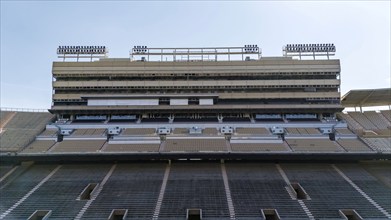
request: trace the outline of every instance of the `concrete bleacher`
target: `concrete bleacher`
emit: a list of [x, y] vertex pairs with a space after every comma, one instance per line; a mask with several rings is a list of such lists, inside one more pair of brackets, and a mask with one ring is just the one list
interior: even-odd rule
[[[165, 164], [157, 163], [132, 163], [128, 164], [118, 164], [114, 171], [106, 183], [99, 195], [89, 207], [84, 214], [82, 219], [101, 220], [107, 220], [110, 214], [113, 209], [127, 209], [128, 213], [126, 219], [138, 219], [142, 220], [147, 219], [152, 219], [161, 187], [162, 181], [164, 174]], [[117, 220], [121, 218], [113, 218]]]
[[389, 129], [379, 129], [375, 131], [378, 136], [384, 136], [391, 137], [391, 128], [387, 128]]
[[391, 123], [381, 114], [374, 111], [367, 111], [362, 114], [370, 121], [379, 129], [386, 129], [390, 127], [391, 127]]
[[[373, 173], [373, 169], [379, 170], [378, 162], [372, 162], [372, 171], [368, 171], [367, 165], [359, 163], [337, 163], [332, 164], [319, 162], [312, 163], [284, 162], [275, 163], [242, 161], [225, 161], [223, 165], [218, 161], [174, 161], [169, 164], [157, 161], [151, 162], [115, 163], [97, 163], [53, 164], [33, 164], [25, 171], [14, 177], [10, 182], [0, 183], [1, 206], [0, 213], [7, 215], [4, 219], [26, 219], [36, 210], [52, 210], [50, 219], [89, 219], [100, 220], [107, 219], [113, 209], [128, 209], [127, 219], [186, 219], [186, 209], [202, 209], [203, 219], [230, 219], [230, 211], [234, 211], [235, 219], [260, 219], [260, 209], [276, 209], [281, 219], [298, 220], [308, 219], [308, 212], [316, 219], [342, 219], [337, 210], [344, 209], [354, 209], [365, 219], [388, 219], [385, 215], [366, 199], [370, 198], [388, 212], [391, 212], [390, 188], [382, 183]], [[310, 198], [297, 200], [289, 190], [289, 183], [298, 183]], [[100, 189], [93, 192], [93, 200], [79, 198], [87, 185], [95, 182]], [[365, 193], [365, 196], [332, 167], [335, 166]], [[384, 164], [380, 175], [390, 175], [389, 164]], [[3, 166], [0, 166], [0, 175], [6, 172], [2, 172]], [[9, 170], [13, 168], [9, 166], [4, 169]], [[81, 217], [78, 213], [84, 213]]]
[[315, 219], [342, 219], [338, 212], [339, 209], [354, 209], [365, 219], [385, 219], [385, 216], [371, 204], [354, 188], [329, 164], [318, 164], [298, 163], [290, 163], [288, 164], [281, 164], [282, 169], [285, 171], [286, 175], [290, 181], [298, 182], [305, 190], [308, 194], [311, 200], [306, 200], [305, 203], [308, 209], [312, 214]]
[[288, 151], [288, 150], [284, 143], [230, 143], [232, 151], [241, 152], [275, 152]]
[[12, 112], [10, 111], [0, 111], [0, 116], [1, 122], [0, 121], [1, 126], [4, 120], [5, 121], [9, 116]]
[[363, 141], [367, 143], [370, 146], [377, 151], [382, 152], [391, 152], [391, 138], [363, 138]]
[[128, 128], [124, 130], [123, 130], [120, 135], [125, 136], [129, 136], [146, 135], [152, 135], [156, 134], [156, 129], [154, 128]]
[[205, 151], [203, 152], [209, 151], [213, 152], [222, 151], [227, 151], [227, 142], [226, 140], [222, 138], [218, 139], [194, 139], [189, 138], [185, 139], [167, 139], [164, 145], [164, 150], [162, 151], [169, 152], [198, 152]]
[[391, 161], [387, 161], [385, 160], [380, 162], [378, 161], [368, 161], [360, 163], [360, 167], [366, 170], [371, 176], [375, 177], [378, 181], [386, 186], [390, 189], [391, 189], [391, 174], [390, 169], [391, 165]]
[[79, 152], [98, 152], [102, 147], [106, 141], [104, 140], [64, 140], [64, 141], [56, 143], [49, 152], [54, 153]]
[[315, 128], [286, 128], [287, 134], [288, 135], [319, 135], [321, 134], [319, 130]]
[[237, 127], [235, 130], [236, 134], [239, 135], [269, 135], [271, 134], [268, 129], [264, 128], [260, 128], [242, 127]]
[[381, 111], [380, 111], [383, 117], [386, 118], [390, 123], [391, 121], [391, 110], [383, 110]]
[[336, 128], [335, 131], [337, 135], [354, 135], [354, 133], [347, 128]]
[[[27, 219], [36, 210], [51, 210], [52, 212], [49, 219], [74, 219], [85, 204], [87, 200], [76, 200], [85, 187], [90, 183], [100, 183], [104, 178], [110, 168], [111, 164], [70, 164], [64, 165], [59, 169], [42, 185], [23, 201], [23, 205], [18, 206], [4, 219]], [[14, 181], [19, 181], [19, 185], [15, 185], [11, 184], [7, 186], [7, 190], [2, 190], [1, 195], [8, 196], [12, 194], [20, 195], [17, 198], [20, 199], [23, 195], [34, 187], [56, 167], [45, 165], [33, 165], [28, 172], [24, 173]], [[37, 175], [37, 179], [32, 181], [29, 173], [33, 173]], [[2, 207], [9, 208], [10, 206], [2, 202]], [[43, 174], [36, 174], [39, 172]], [[21, 186], [24, 188], [17, 188]]]
[[[11, 183], [13, 184], [4, 185], [7, 183], [1, 183], [0, 192], [1, 198], [0, 213], [4, 213], [8, 208], [12, 206], [25, 195], [49, 174], [57, 165], [34, 165], [34, 166], [22, 174]], [[54, 192], [54, 188], [49, 188], [48, 191], [50, 192]], [[30, 213], [24, 213], [28, 216], [25, 218], [18, 218], [21, 219], [26, 219], [32, 212]], [[16, 218], [12, 218], [12, 212], [11, 215], [8, 219], [18, 219]], [[37, 198], [36, 202], [39, 200]]]
[[269, 208], [277, 209], [281, 219], [308, 219], [305, 213], [297, 201], [293, 200], [289, 195], [286, 189], [287, 184], [286, 183], [274, 164], [266, 163], [227, 163], [226, 167], [230, 190], [231, 195], [235, 211], [235, 215], [236, 219], [261, 219], [260, 212], [261, 209]]
[[350, 129], [354, 131], [358, 136], [367, 137], [371, 137], [375, 138], [377, 137], [381, 138], [386, 137], [391, 137], [391, 123], [385, 115], [387, 115], [387, 111], [382, 111], [378, 113], [374, 111], [367, 111], [363, 113], [359, 112], [348, 112], [348, 114], [340, 113], [337, 114], [340, 119], [344, 119], [348, 124]]
[[173, 134], [176, 135], [188, 135], [189, 133], [189, 129], [187, 128], [176, 128], [173, 130]]
[[11, 171], [14, 167], [13, 165], [0, 165], [0, 178], [4, 177], [7, 173]]
[[36, 140], [26, 147], [21, 153], [44, 153], [48, 151], [56, 142], [53, 140]]
[[298, 128], [285, 128], [287, 135], [300, 135], [300, 132], [296, 129]]
[[364, 128], [366, 129], [375, 130], [379, 128], [371, 122], [363, 113], [357, 112], [348, 112], [349, 115]]
[[135, 144], [131, 143], [125, 144], [112, 144], [108, 143], [104, 148], [102, 151], [105, 152], [158, 152], [159, 150], [160, 144], [151, 144], [141, 143]]
[[215, 128], [206, 128], [202, 130], [202, 134], [205, 135], [218, 135], [218, 130]]
[[[380, 181], [374, 176], [365, 169], [365, 168], [351, 164], [342, 164], [338, 166], [344, 173], [352, 181], [369, 196], [388, 212], [391, 213], [391, 200], [390, 198], [391, 194], [391, 187], [387, 187], [382, 181]], [[391, 177], [390, 169], [388, 169], [388, 173], [383, 173], [384, 177], [389, 178]]]
[[13, 118], [16, 113], [17, 112], [4, 111], [0, 111], [0, 131], [2, 131], [6, 124]]
[[45, 129], [42, 133], [37, 136], [46, 137], [56, 137], [57, 135], [58, 129]]
[[319, 130], [315, 128], [305, 128], [305, 132], [306, 132], [311, 135], [316, 135], [321, 134]]
[[367, 111], [363, 113], [359, 112], [348, 112], [348, 114], [340, 113], [337, 114], [340, 119], [344, 119], [349, 125], [349, 128], [354, 131], [357, 135], [365, 137], [391, 137], [391, 122], [388, 120], [387, 111], [382, 111], [378, 113], [374, 111]]
[[105, 134], [106, 129], [76, 129], [72, 134], [72, 136], [92, 136], [90, 137], [97, 136], [104, 136]]
[[346, 121], [348, 124], [350, 129], [354, 131], [359, 130], [361, 130], [365, 128], [352, 118], [350, 114], [347, 114], [340, 112], [336, 114], [339, 119], [342, 120]]
[[189, 162], [187, 163], [174, 163], [171, 165], [170, 174], [167, 181], [167, 184], [159, 215], [159, 219], [167, 220], [170, 219], [186, 219], [186, 209], [202, 209], [202, 219], [229, 219], [229, 213], [226, 194], [224, 188], [224, 184], [220, 164], [216, 163], [205, 163]]
[[336, 140], [338, 144], [340, 144], [343, 148], [349, 152], [357, 152], [368, 151], [372, 151], [370, 148], [358, 139], [356, 138], [342, 138], [344, 139], [340, 139]]
[[338, 145], [338, 144], [328, 139], [312, 138], [305, 139], [303, 138], [287, 138], [286, 141], [293, 151], [298, 152], [340, 152], [345, 151], [340, 147]]
[[46, 125], [54, 117], [50, 113], [32, 112], [16, 112], [12, 118], [7, 123], [4, 127], [3, 131], [0, 135], [1, 144], [0, 151], [7, 152], [14, 151], [18, 151], [24, 148], [28, 144], [35, 139], [38, 134], [43, 131]]

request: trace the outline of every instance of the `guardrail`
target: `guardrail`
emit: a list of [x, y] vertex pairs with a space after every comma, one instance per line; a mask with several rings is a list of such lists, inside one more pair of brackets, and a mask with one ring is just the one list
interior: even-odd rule
[[4, 107], [0, 107], [0, 110], [3, 111], [7, 111], [22, 112], [48, 112], [48, 110], [46, 109], [38, 109], [24, 108], [20, 108]]

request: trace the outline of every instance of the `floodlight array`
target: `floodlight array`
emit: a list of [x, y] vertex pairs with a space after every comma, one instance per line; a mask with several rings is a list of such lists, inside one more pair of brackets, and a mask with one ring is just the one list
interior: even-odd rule
[[256, 45], [245, 45], [244, 47], [244, 51], [248, 53], [253, 52], [257, 52], [259, 51], [259, 47]]
[[147, 51], [147, 46], [134, 46], [133, 50], [132, 48], [133, 52], [134, 53], [146, 53]]
[[311, 52], [336, 52], [336, 46], [335, 48], [334, 44], [287, 44], [284, 50], [287, 52], [296, 52], [300, 53]]
[[59, 46], [57, 49], [57, 54], [98, 54], [106, 54], [107, 52], [106, 46]]

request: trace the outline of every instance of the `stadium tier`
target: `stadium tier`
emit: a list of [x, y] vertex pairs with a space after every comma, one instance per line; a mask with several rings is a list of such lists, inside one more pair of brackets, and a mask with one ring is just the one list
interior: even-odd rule
[[[340, 102], [340, 62], [336, 59], [298, 60], [289, 56], [279, 57], [261, 57], [259, 52], [251, 53], [244, 48], [236, 47], [228, 48], [149, 48], [141, 53], [132, 53], [132, 59], [114, 58], [102, 58], [94, 62], [65, 62], [53, 62], [53, 104], [50, 111], [60, 118], [68, 118], [72, 120], [86, 121], [120, 119], [136, 119], [145, 121], [170, 120], [177, 122], [216, 122], [220, 120], [227, 122], [248, 122], [252, 119], [267, 120], [283, 119], [277, 115], [282, 114], [291, 120], [300, 119], [320, 119], [324, 116], [329, 116], [342, 109]], [[211, 55], [215, 55], [213, 59], [205, 59]], [[234, 59], [233, 53], [237, 56], [242, 59]]]
[[53, 120], [54, 116], [48, 113], [26, 112], [13, 112], [1, 111], [1, 115], [0, 144], [0, 152], [17, 152], [23, 149], [27, 145], [33, 141], [37, 135], [43, 131], [47, 123]]
[[[260, 219], [267, 220], [338, 220], [376, 220], [391, 219], [391, 173], [389, 160], [391, 153], [391, 111], [361, 111], [365, 106], [391, 105], [391, 89], [365, 90], [352, 90], [340, 98], [340, 60], [329, 58], [336, 52], [333, 44], [286, 45], [283, 57], [263, 57], [259, 46], [200, 48], [151, 48], [136, 45], [131, 51], [130, 58], [107, 58], [106, 47], [60, 46], [57, 51], [62, 61], [53, 62], [53, 95], [50, 113], [1, 111], [0, 144], [0, 219], [92, 219], [96, 220], [133, 219], [171, 220], [175, 219], [246, 220]], [[344, 107], [360, 107], [360, 111], [341, 112]]]
[[[215, 161], [177, 161], [170, 164], [162, 162], [124, 163], [26, 164], [15, 167], [5, 179], [2, 172], [0, 187], [1, 201], [0, 212], [0, 219], [28, 219], [38, 210], [45, 211], [50, 219], [94, 219], [98, 220], [117, 219], [188, 219], [189, 209], [199, 210], [202, 219], [262, 219], [262, 213], [271, 209], [275, 211], [273, 219], [293, 219], [297, 220], [320, 219], [344, 219], [341, 210], [349, 210], [356, 213], [364, 219], [390, 219], [391, 205], [389, 198], [391, 191], [388, 184], [391, 177], [389, 171], [389, 162], [353, 163], [296, 163], [228, 162], [222, 163]], [[114, 211], [123, 217], [110, 218]], [[1, 170], [10, 170], [5, 166], [0, 166]]]

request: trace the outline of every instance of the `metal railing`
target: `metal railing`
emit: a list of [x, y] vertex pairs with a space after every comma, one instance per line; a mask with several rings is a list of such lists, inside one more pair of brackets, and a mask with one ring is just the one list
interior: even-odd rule
[[1, 111], [6, 111], [21, 112], [48, 112], [48, 110], [46, 109], [41, 109], [25, 108], [21, 108], [5, 107], [0, 107]]

